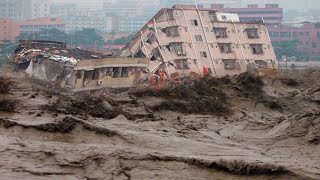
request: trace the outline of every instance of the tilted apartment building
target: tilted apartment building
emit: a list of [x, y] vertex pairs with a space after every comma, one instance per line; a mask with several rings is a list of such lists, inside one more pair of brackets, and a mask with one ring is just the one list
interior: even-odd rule
[[199, 9], [193, 6], [176, 5], [171, 8], [162, 9], [134, 36], [132, 40], [127, 46], [118, 56], [146, 57], [152, 60], [149, 69], [151, 73], [157, 73], [161, 70], [165, 71], [168, 77], [186, 76], [194, 74], [203, 75], [204, 68], [213, 76], [221, 76], [238, 74], [245, 72], [250, 65], [255, 65], [261, 67], [275, 68], [276, 58], [269, 36], [266, 26], [261, 22], [249, 22], [243, 23], [239, 21], [239, 16], [235, 14], [221, 13], [212, 9]]

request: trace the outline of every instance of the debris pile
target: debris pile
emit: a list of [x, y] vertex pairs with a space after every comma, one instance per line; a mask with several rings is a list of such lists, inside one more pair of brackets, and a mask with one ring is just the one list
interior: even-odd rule
[[33, 40], [35, 41], [20, 41], [21, 44], [19, 45], [11, 57], [11, 61], [18, 64], [22, 64], [30, 61], [44, 58], [50, 60], [64, 63], [70, 65], [75, 66], [79, 60], [89, 59], [94, 58], [104, 58], [109, 56], [104, 55], [100, 53], [96, 53], [83, 50], [80, 48], [68, 48], [66, 44], [64, 43], [48, 41], [39, 41]]
[[0, 94], [5, 94], [9, 93], [12, 87], [12, 83], [9, 78], [1, 77], [0, 78]]
[[164, 89], [160, 90], [150, 89], [136, 90], [133, 94], [137, 96], [153, 96], [167, 99], [159, 105], [151, 108], [155, 110], [166, 110], [179, 111], [185, 113], [195, 113], [214, 114], [218, 114], [222, 115], [230, 112], [227, 96], [226, 95], [219, 86], [219, 84], [228, 79], [224, 79], [218, 80], [217, 78], [209, 77], [205, 77], [207, 78], [200, 79], [196, 81], [189, 87], [178, 86], [171, 89]]
[[100, 118], [112, 119], [117, 117], [120, 113], [107, 102], [106, 98], [105, 98], [101, 96], [97, 97], [89, 95], [80, 96], [80, 95], [75, 97], [71, 96], [62, 96], [56, 101], [48, 105], [43, 106], [42, 109], [50, 112], [56, 115], [60, 114], [73, 115], [80, 118], [87, 119], [88, 116]]
[[73, 92], [97, 90], [108, 88], [126, 88], [131, 87], [138, 83], [146, 69], [149, 66], [150, 60], [145, 58], [117, 58], [107, 55], [83, 50], [80, 48], [73, 48], [69, 47], [64, 43], [48, 41], [20, 41], [20, 44], [10, 58], [10, 62], [15, 65], [17, 71], [24, 71], [32, 78], [56, 84], [56, 86]]

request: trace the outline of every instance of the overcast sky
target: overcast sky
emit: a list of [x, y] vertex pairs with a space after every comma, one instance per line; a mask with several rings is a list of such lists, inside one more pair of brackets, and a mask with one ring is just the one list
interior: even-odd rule
[[[241, 6], [246, 6], [247, 3], [252, 4], [260, 4], [261, 6], [266, 3], [279, 3], [281, 7], [283, 7], [285, 10], [292, 9], [308, 10], [309, 9], [320, 9], [320, 0], [194, 0], [196, 4], [197, 3], [206, 2], [213, 3], [217, 3], [235, 1], [241, 2]], [[87, 7], [95, 7], [95, 6], [99, 7], [99, 3], [106, 1], [112, 2], [113, 1], [120, 1], [118, 0], [51, 0], [49, 1], [53, 3], [56, 2], [60, 3], [67, 2], [76, 3], [82, 6]], [[151, 2], [160, 1], [158, 0], [129, 0], [132, 1], [138, 1]]]

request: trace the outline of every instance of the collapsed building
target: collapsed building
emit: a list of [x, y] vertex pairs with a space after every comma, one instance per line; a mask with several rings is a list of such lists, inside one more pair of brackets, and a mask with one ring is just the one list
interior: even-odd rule
[[18, 68], [26, 70], [27, 74], [34, 78], [44, 80], [53, 83], [59, 87], [67, 89], [75, 92], [82, 91], [95, 90], [105, 88], [125, 88], [135, 86], [141, 78], [149, 65], [149, 59], [143, 58], [112, 57], [108, 55], [86, 51], [79, 48], [73, 48], [69, 47], [64, 43], [49, 41], [29, 41], [25, 40], [20, 42], [20, 44], [12, 55], [11, 58], [11, 62], [15, 63]]
[[253, 67], [275, 68], [276, 62], [276, 58], [269, 36], [267, 29], [263, 22], [240, 22], [239, 16], [235, 14], [223, 13], [210, 9], [199, 9], [193, 6], [180, 5], [176, 5], [171, 8], [162, 9], [134, 36], [132, 40], [117, 56], [124, 57], [147, 58], [151, 59], [149, 69], [150, 73], [159, 74], [160, 71], [164, 71], [169, 78], [208, 74], [219, 77], [227, 75], [239, 74], [245, 72], [248, 68]]

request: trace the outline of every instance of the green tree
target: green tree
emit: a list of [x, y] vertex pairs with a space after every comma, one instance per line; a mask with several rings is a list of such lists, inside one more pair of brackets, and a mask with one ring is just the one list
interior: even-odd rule
[[130, 42], [132, 38], [134, 35], [135, 34], [132, 34], [127, 37], [124, 37], [116, 39], [115, 40], [113, 44], [116, 45], [124, 45]]
[[102, 36], [98, 34], [98, 32], [94, 29], [84, 28], [86, 29], [80, 30], [82, 31], [77, 31], [73, 34], [72, 35], [72, 44], [78, 46], [92, 47], [96, 47], [100, 48], [104, 46], [104, 40]]
[[0, 58], [4, 57], [5, 58], [11, 55], [15, 49], [16, 48], [16, 44], [8, 43], [10, 44], [0, 44]]
[[283, 56], [297, 56], [297, 41], [295, 40], [293, 41], [285, 41], [277, 42], [273, 42], [273, 46], [276, 54], [278, 58], [281, 58]]
[[61, 31], [57, 29], [41, 29], [41, 30], [36, 32], [30, 33], [26, 33], [24, 32], [20, 34], [17, 38], [17, 40], [41, 40], [52, 41], [56, 41], [61, 42], [68, 43], [68, 39], [69, 37], [66, 33]]

